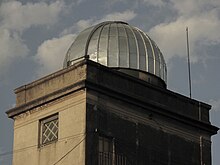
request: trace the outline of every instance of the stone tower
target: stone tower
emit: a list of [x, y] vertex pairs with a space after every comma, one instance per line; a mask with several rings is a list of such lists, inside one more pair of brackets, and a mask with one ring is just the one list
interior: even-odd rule
[[58, 71], [33, 82], [20, 87], [15, 90], [16, 98], [16, 107], [7, 111], [8, 117], [14, 119], [14, 144], [13, 165], [71, 165], [147, 165], [211, 165], [211, 136], [217, 133], [218, 128], [211, 125], [209, 118], [210, 105], [189, 98], [173, 92], [167, 89], [167, 74], [166, 63], [160, 50], [152, 39], [141, 30], [126, 23], [117, 21], [108, 21], [91, 27], [81, 32], [68, 50], [64, 62], [64, 69]]

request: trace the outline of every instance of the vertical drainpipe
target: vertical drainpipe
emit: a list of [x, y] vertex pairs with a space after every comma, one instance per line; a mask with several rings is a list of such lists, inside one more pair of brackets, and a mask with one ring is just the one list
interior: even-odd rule
[[113, 138], [113, 156], [112, 157], [113, 165], [116, 165], [115, 152], [115, 138]]
[[136, 165], [138, 165], [138, 154], [139, 144], [138, 131], [138, 123], [136, 123]]
[[201, 102], [199, 102], [199, 121], [203, 120], [202, 119], [201, 114]]
[[[203, 165], [204, 165], [203, 162], [203, 136], [200, 136], [200, 140], [199, 138], [200, 144], [200, 164]], [[201, 102], [199, 102], [198, 107], [199, 105], [198, 109], [199, 107], [199, 116], [198, 117], [199, 121], [202, 121], [202, 117], [201, 106]]]
[[[200, 144], [200, 164], [203, 165], [204, 165], [203, 162], [203, 136], [200, 136], [200, 140], [199, 138]], [[198, 109], [199, 107], [199, 115], [198, 118], [200, 122], [202, 120], [201, 113], [201, 102], [199, 102], [198, 107], [199, 105]]]
[[169, 148], [168, 153], [168, 165], [171, 165], [171, 154], [172, 156], [171, 151]]
[[204, 165], [203, 162], [203, 138], [204, 137], [200, 136], [200, 164], [203, 165]]

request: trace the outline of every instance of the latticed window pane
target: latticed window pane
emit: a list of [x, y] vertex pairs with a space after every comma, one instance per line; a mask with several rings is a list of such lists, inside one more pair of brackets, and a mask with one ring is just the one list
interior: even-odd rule
[[49, 143], [58, 139], [58, 115], [56, 115], [58, 114], [54, 115], [48, 118], [41, 120], [41, 139], [40, 141], [41, 145], [44, 145]]

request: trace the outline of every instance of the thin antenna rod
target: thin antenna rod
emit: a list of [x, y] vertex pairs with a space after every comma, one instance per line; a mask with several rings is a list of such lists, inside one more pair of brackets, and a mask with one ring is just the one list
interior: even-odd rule
[[186, 27], [186, 31], [187, 43], [187, 48], [188, 62], [188, 68], [189, 82], [189, 86], [190, 98], [192, 98], [192, 94], [191, 83], [191, 76], [190, 63], [189, 47], [189, 42], [188, 31], [188, 27]]

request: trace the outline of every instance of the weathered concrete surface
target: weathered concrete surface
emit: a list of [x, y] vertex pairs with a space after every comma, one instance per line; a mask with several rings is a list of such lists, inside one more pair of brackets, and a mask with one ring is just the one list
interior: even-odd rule
[[14, 117], [14, 116], [32, 109], [33, 108], [54, 100], [77, 90], [82, 89], [85, 87], [84, 82], [86, 78], [86, 65], [84, 65], [85, 61], [84, 63], [79, 63], [66, 69], [64, 69], [54, 73], [28, 84], [15, 89], [16, 99], [16, 107], [6, 112], [10, 118]]
[[30, 102], [39, 98], [47, 96], [47, 95], [55, 92], [60, 90], [64, 88], [64, 89], [71, 86], [72, 85], [85, 79], [86, 73], [86, 65], [82, 65], [82, 63], [80, 63], [77, 65], [72, 66], [67, 69], [59, 71], [42, 78], [31, 83], [23, 86], [19, 88], [15, 89], [16, 96], [16, 106], [19, 106], [26, 103]]
[[[57, 162], [57, 161], [66, 154], [68, 155], [61, 161], [63, 165], [76, 164], [85, 164], [85, 135], [86, 115], [85, 117], [86, 108], [85, 91], [79, 91], [71, 95], [70, 95], [64, 99], [61, 99], [49, 104], [45, 104], [44, 106], [32, 109], [31, 111], [21, 114], [15, 117], [14, 128], [14, 146], [13, 165], [44, 165], [53, 164]], [[39, 148], [39, 120], [47, 116], [49, 116], [58, 112], [59, 118], [59, 125], [58, 140], [55, 142]], [[67, 154], [73, 147], [77, 147], [68, 154]]]
[[[85, 164], [85, 158], [86, 114], [86, 94], [83, 83], [86, 77], [86, 65], [82, 65], [85, 63], [79, 63], [64, 70], [59, 71], [16, 89], [15, 91], [16, 95], [16, 107], [7, 112], [8, 116], [14, 119], [14, 144], [13, 165], [46, 165], [55, 163], [66, 154], [65, 159], [61, 160], [62, 164]], [[40, 124], [40, 119], [58, 113], [59, 126], [58, 139], [57, 141], [48, 145], [41, 147], [39, 146]]]

